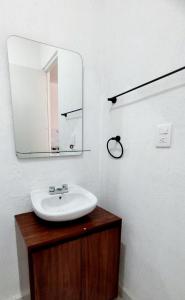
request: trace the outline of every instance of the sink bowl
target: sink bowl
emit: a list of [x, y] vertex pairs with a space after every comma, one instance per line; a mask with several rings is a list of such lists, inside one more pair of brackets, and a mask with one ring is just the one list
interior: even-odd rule
[[97, 202], [97, 198], [93, 194], [81, 187], [77, 185], [68, 185], [68, 193], [50, 195], [47, 189], [37, 190], [31, 192], [31, 200], [33, 209], [36, 215], [42, 219], [49, 221], [53, 221], [57, 222], [62, 221], [67, 221], [76, 219], [86, 215], [93, 211], [95, 209]]

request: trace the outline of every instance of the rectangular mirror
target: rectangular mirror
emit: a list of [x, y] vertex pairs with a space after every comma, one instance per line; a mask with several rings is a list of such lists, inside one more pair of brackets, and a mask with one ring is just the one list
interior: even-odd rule
[[83, 69], [81, 56], [76, 52], [59, 48], [16, 36], [11, 36], [8, 40], [8, 53], [12, 100], [14, 125], [16, 155], [21, 158], [36, 157], [46, 157], [70, 155], [78, 155], [82, 153], [83, 149], [83, 138], [82, 134], [83, 120]]

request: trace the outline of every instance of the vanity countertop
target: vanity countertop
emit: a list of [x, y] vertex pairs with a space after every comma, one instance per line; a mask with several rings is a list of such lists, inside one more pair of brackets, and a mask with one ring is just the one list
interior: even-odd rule
[[57, 222], [59, 223], [44, 221], [39, 218], [32, 212], [20, 214], [15, 216], [16, 222], [25, 242], [28, 249], [29, 250], [49, 244], [53, 243], [61, 242], [77, 238], [84, 235], [105, 229], [122, 222], [121, 218], [118, 217], [102, 208], [97, 206], [93, 212], [86, 216], [82, 218], [78, 219], [74, 221], [62, 222]]

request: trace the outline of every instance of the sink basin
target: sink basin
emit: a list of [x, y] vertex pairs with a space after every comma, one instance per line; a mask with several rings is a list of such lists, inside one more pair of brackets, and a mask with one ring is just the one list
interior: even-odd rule
[[67, 221], [76, 219], [86, 215], [93, 211], [95, 209], [97, 202], [97, 198], [93, 194], [81, 187], [77, 185], [68, 185], [68, 193], [49, 195], [48, 189], [36, 190], [31, 193], [31, 200], [33, 209], [36, 215], [41, 218], [48, 221], [56, 221], [54, 222], [63, 221]]

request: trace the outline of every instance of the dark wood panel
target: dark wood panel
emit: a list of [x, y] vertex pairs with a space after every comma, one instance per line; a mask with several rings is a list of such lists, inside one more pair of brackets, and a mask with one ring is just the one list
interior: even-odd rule
[[32, 286], [33, 289], [32, 294], [32, 300], [82, 300], [81, 295], [81, 240], [74, 240], [76, 241], [69, 242], [44, 249], [39, 251], [35, 251], [31, 254], [32, 258]]
[[83, 266], [82, 271], [82, 292], [83, 290], [82, 300], [112, 300], [116, 298], [118, 293], [118, 282], [119, 264], [120, 242], [120, 235], [121, 227], [119, 226], [114, 228], [90, 235], [84, 238], [83, 237], [82, 250], [82, 255], [83, 259], [82, 262]]
[[92, 213], [80, 219], [76, 220], [72, 222], [61, 222], [57, 223], [53, 222], [47, 222], [40, 219], [33, 213], [34, 212], [22, 214], [15, 216], [16, 220], [26, 244], [29, 250], [36, 247], [43, 246], [47, 244], [51, 244], [60, 241], [64, 241], [76, 238], [82, 236], [86, 235], [93, 232], [110, 227], [114, 224], [121, 223], [121, 219], [109, 212], [99, 207], [97, 207]]
[[20, 232], [19, 228], [15, 222], [16, 235], [17, 249], [17, 253], [19, 272], [19, 278], [20, 288], [23, 294], [24, 294], [30, 290], [29, 270], [28, 255], [28, 253], [26, 245]]

